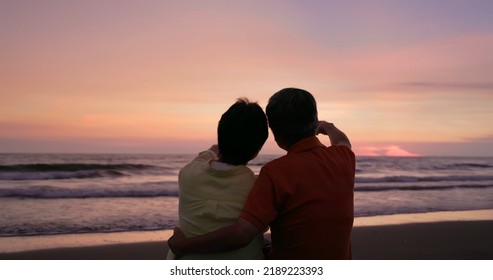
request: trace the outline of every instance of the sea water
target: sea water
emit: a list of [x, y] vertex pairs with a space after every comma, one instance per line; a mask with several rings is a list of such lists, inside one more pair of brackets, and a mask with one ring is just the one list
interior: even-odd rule
[[[179, 169], [193, 159], [194, 155], [164, 154], [142, 155], [130, 154], [0, 154], [0, 236], [13, 236], [130, 231], [169, 229], [177, 225], [178, 217], [178, 184], [177, 180]], [[373, 216], [391, 214], [462, 210], [493, 209], [493, 158], [441, 157], [357, 157], [355, 188], [355, 216]], [[255, 173], [259, 172], [263, 164], [280, 156], [278, 155], [260, 155], [248, 165]]]

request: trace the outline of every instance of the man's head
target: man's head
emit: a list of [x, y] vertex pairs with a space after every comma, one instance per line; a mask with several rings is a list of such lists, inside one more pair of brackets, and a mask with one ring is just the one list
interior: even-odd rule
[[268, 137], [268, 130], [267, 119], [264, 112], [260, 106], [256, 103], [249, 102], [245, 97], [236, 101], [222, 116], [219, 122], [217, 130], [218, 136], [218, 144], [221, 160], [227, 163], [235, 165], [244, 165], [258, 154], [262, 147]]
[[297, 142], [305, 138], [316, 135], [318, 123], [317, 110], [316, 102], [313, 96], [307, 91], [295, 88], [285, 88], [276, 93], [270, 98], [266, 109], [269, 125], [279, 146], [286, 150]]

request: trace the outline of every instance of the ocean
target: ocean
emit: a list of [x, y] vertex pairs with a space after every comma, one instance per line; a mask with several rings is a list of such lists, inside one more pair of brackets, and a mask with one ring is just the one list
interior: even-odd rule
[[[147, 155], [131, 154], [0, 154], [0, 237], [78, 233], [93, 233], [171, 229], [178, 224], [178, 187], [177, 176], [180, 169], [196, 155], [160, 154]], [[355, 213], [356, 217], [408, 213], [462, 210], [493, 209], [493, 158], [470, 157], [357, 157], [355, 193]], [[257, 174], [263, 165], [279, 155], [260, 155], [248, 165]]]

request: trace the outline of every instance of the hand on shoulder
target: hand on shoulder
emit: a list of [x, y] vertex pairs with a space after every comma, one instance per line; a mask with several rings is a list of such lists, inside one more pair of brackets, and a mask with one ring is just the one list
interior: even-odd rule
[[215, 144], [213, 145], [208, 149], [215, 153], [218, 158], [220, 154], [219, 149], [217, 144]]

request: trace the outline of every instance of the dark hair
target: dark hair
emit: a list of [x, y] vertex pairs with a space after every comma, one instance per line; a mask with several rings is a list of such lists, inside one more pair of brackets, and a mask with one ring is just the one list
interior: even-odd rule
[[308, 91], [296, 88], [286, 88], [277, 92], [270, 98], [266, 109], [269, 125], [273, 132], [275, 137], [289, 147], [300, 140], [312, 136], [316, 135], [318, 123], [317, 110], [316, 102], [314, 98]]
[[218, 138], [218, 144], [221, 160], [227, 163], [235, 165], [244, 165], [258, 153], [264, 144], [268, 137], [268, 128], [266, 115], [260, 106], [256, 103], [249, 102], [247, 98], [240, 98], [222, 115], [217, 128]]

